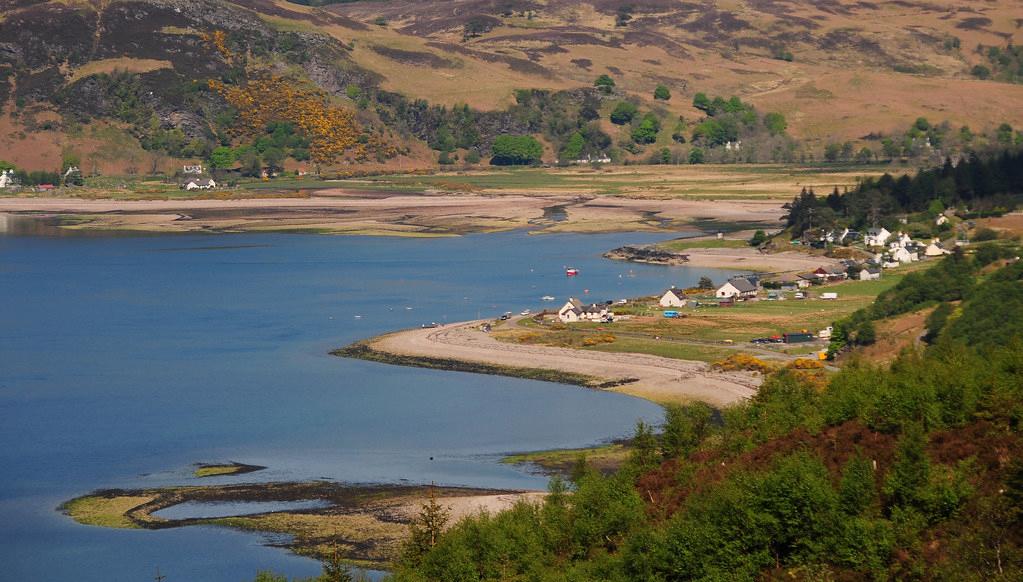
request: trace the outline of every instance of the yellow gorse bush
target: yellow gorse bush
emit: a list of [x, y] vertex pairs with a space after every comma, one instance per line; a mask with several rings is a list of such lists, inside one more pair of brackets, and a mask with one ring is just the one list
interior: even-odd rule
[[329, 103], [327, 96], [318, 90], [296, 86], [293, 82], [282, 78], [273, 77], [266, 79], [251, 80], [244, 86], [227, 85], [217, 80], [209, 80], [209, 87], [221, 94], [230, 105], [236, 109], [243, 131], [255, 134], [263, 131], [267, 124], [273, 121], [284, 121], [293, 123], [310, 139], [310, 158], [317, 164], [329, 164], [350, 150], [357, 159], [365, 156], [365, 144], [357, 142], [360, 129], [351, 111]]

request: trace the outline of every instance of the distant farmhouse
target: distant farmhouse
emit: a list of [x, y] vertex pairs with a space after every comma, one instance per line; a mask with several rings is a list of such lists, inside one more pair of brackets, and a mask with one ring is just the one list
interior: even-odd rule
[[10, 170], [0, 171], [0, 188], [7, 188], [12, 187], [16, 185], [16, 177], [15, 179], [14, 171], [9, 169]]
[[683, 290], [673, 287], [664, 292], [664, 293], [659, 300], [659, 305], [662, 307], [682, 307], [686, 306], [688, 301]]
[[879, 228], [869, 228], [866, 235], [864, 238], [864, 244], [869, 247], [883, 247], [892, 234], [892, 233], [883, 227]]
[[715, 291], [715, 297], [719, 299], [739, 298], [743, 299], [756, 297], [758, 289], [757, 284], [746, 277], [736, 277], [729, 280]]
[[188, 180], [181, 184], [181, 188], [187, 191], [208, 190], [214, 189], [217, 187], [217, 183], [211, 178], [195, 178]]
[[858, 273], [859, 280], [880, 280], [882, 271], [880, 267], [876, 266], [863, 266]]
[[934, 257], [946, 255], [952, 252], [943, 247], [938, 239], [933, 239], [933, 241], [928, 245], [924, 251], [924, 255], [927, 257]]
[[833, 281], [846, 279], [848, 276], [846, 268], [839, 266], [820, 266], [813, 273], [816, 277], [824, 281]]
[[558, 318], [563, 323], [573, 323], [582, 321], [599, 322], [604, 322], [613, 319], [614, 313], [609, 310], [608, 305], [604, 304], [594, 304], [586, 305], [575, 298], [571, 298], [558, 310]]

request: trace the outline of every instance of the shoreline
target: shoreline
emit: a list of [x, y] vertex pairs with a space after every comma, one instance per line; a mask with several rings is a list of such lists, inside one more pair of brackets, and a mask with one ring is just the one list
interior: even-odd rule
[[[296, 554], [321, 559], [330, 559], [336, 547], [344, 560], [357, 565], [376, 567], [386, 566], [396, 557], [409, 525], [424, 503], [432, 496], [451, 513], [450, 526], [462, 517], [485, 511], [493, 513], [509, 507], [521, 500], [540, 500], [546, 493], [541, 491], [492, 489], [468, 487], [388, 484], [354, 485], [323, 481], [275, 482], [224, 485], [176, 486], [148, 489], [102, 489], [64, 502], [57, 509], [80, 524], [120, 529], [162, 530], [198, 525], [228, 527], [237, 530], [289, 535], [288, 542], [268, 542], [264, 545], [282, 547]], [[191, 517], [171, 519], [153, 515], [158, 511], [187, 503], [202, 504], [258, 502], [282, 503], [318, 501], [321, 506], [305, 509], [289, 509], [220, 517]]]
[[[622, 393], [659, 404], [701, 401], [716, 407], [725, 406], [748, 399], [757, 391], [761, 378], [746, 372], [718, 372], [703, 362], [632, 353], [598, 352], [556, 347], [500, 342], [478, 328], [482, 320], [448, 324], [434, 328], [412, 329], [390, 333], [358, 342], [331, 352], [340, 357], [350, 357], [391, 364], [500, 375], [550, 381]], [[529, 362], [532, 367], [521, 367], [520, 362]]]
[[607, 389], [637, 381], [634, 377], [605, 381], [595, 377], [568, 371], [490, 364], [472, 361], [446, 358], [400, 354], [374, 348], [372, 344], [376, 339], [404, 332], [400, 331], [357, 342], [330, 352], [331, 355], [393, 365], [450, 371], [503, 376], [565, 384], [595, 389]]

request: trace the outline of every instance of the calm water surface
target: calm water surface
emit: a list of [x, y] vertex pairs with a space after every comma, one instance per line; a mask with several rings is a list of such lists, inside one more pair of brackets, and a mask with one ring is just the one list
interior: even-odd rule
[[[654, 293], [671, 284], [693, 284], [704, 274], [720, 280], [723, 272], [618, 263], [601, 259], [600, 252], [621, 244], [649, 242], [664, 235], [541, 235], [511, 233], [432, 240], [288, 235], [250, 235], [75, 238], [0, 236], [0, 580], [147, 581], [158, 566], [168, 581], [239, 582], [268, 567], [295, 577], [317, 574], [318, 563], [261, 545], [261, 536], [209, 527], [158, 531], [122, 531], [77, 525], [54, 510], [62, 501], [98, 488], [191, 484], [192, 463], [230, 460], [270, 467], [254, 474], [202, 480], [205, 484], [322, 478], [353, 482], [409, 482], [542, 489], [546, 479], [499, 463], [501, 453], [591, 444], [628, 434], [637, 419], [658, 422], [661, 413], [655, 405], [625, 396], [535, 381], [389, 366], [328, 356], [327, 351], [352, 341], [399, 328], [544, 307], [539, 297], [572, 295], [608, 299]], [[583, 275], [566, 279], [564, 266], [578, 267]]]

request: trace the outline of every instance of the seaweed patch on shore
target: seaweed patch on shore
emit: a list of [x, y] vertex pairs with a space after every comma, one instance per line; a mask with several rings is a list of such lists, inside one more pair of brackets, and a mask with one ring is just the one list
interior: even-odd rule
[[[196, 525], [213, 525], [288, 536], [283, 543], [279, 537], [270, 538], [267, 543], [283, 547], [297, 554], [323, 559], [331, 557], [336, 549], [344, 559], [356, 564], [377, 567], [387, 564], [396, 557], [412, 517], [428, 496], [435, 496], [439, 501], [528, 494], [522, 491], [412, 485], [348, 485], [325, 481], [207, 486], [183, 486], [134, 490], [114, 489], [100, 490], [65, 502], [58, 509], [78, 522], [87, 525], [124, 529], [165, 529]], [[289, 509], [220, 517], [192, 517], [181, 519], [167, 519], [156, 514], [161, 510], [185, 503], [206, 504], [260, 502], [291, 502], [320, 500], [323, 504], [313, 508]]]

